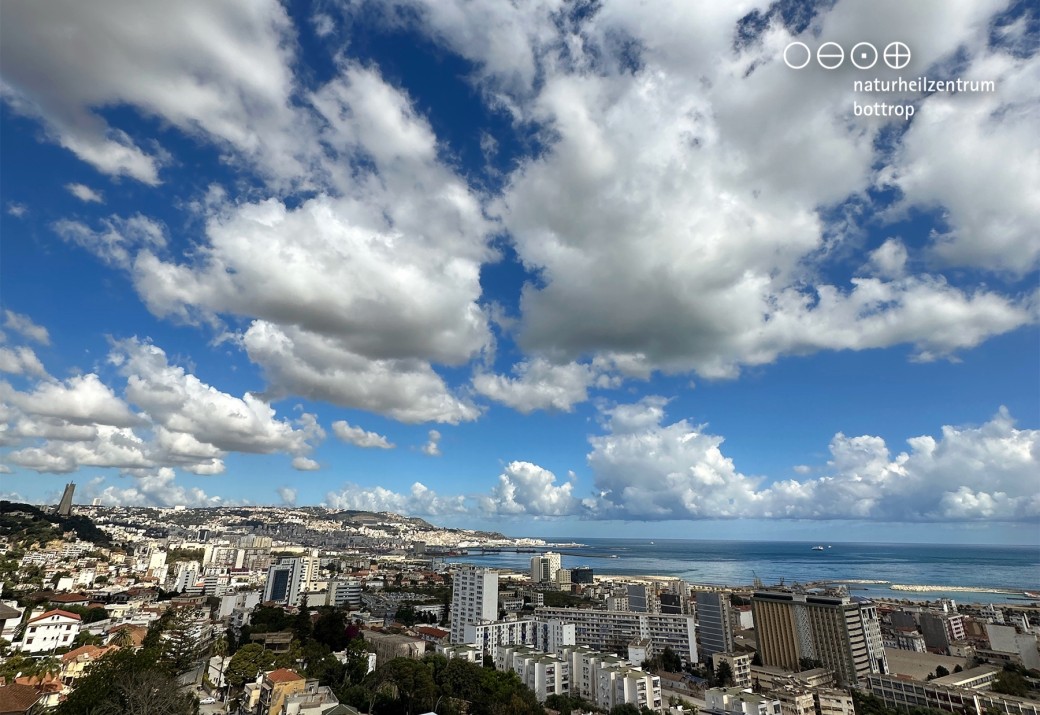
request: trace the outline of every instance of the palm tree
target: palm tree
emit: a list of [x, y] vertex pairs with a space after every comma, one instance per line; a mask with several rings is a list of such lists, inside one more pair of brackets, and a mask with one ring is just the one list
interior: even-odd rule
[[118, 629], [113, 636], [110, 642], [110, 645], [114, 645], [120, 648], [129, 648], [134, 646], [134, 639], [132, 633], [128, 627], [125, 626]]

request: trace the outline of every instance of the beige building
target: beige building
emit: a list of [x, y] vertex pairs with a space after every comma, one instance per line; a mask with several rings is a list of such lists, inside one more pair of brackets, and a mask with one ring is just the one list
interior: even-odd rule
[[833, 670], [841, 685], [855, 685], [871, 673], [888, 673], [888, 668], [876, 608], [872, 603], [855, 601], [846, 597], [807, 595], [775, 591], [760, 591], [753, 594], [752, 601], [759, 651], [765, 664], [797, 671], [803, 659], [819, 661], [823, 667]]
[[305, 690], [307, 681], [304, 677], [288, 669], [277, 669], [266, 674], [260, 684], [256, 715], [281, 715], [286, 700], [292, 695]]
[[751, 668], [752, 655], [745, 653], [734, 653], [715, 653], [712, 657], [712, 664], [717, 673], [720, 664], [725, 663], [728, 665], [733, 678], [733, 686], [741, 688], [748, 688], [752, 687]]

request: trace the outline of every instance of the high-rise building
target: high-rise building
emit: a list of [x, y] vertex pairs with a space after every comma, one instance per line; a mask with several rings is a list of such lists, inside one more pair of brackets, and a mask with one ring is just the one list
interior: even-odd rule
[[73, 497], [75, 489], [75, 484], [70, 482], [65, 486], [64, 491], [57, 508], [57, 514], [63, 516], [67, 516], [71, 515], [73, 501]]
[[532, 557], [530, 563], [530, 570], [531, 580], [536, 583], [555, 583], [557, 571], [561, 568], [562, 564], [561, 554], [549, 551], [543, 554]]
[[966, 638], [963, 616], [956, 613], [948, 613], [925, 611], [920, 614], [920, 626], [927, 647], [940, 649], [946, 651], [952, 643]]
[[698, 591], [696, 595], [697, 630], [699, 638], [699, 654], [706, 663], [717, 653], [728, 653], [734, 650], [734, 637], [732, 625], [730, 593], [715, 591]]
[[498, 613], [498, 571], [469, 565], [464, 565], [454, 572], [450, 625], [450, 639], [452, 643], [463, 643], [465, 636], [465, 625], [470, 624], [480, 624], [496, 621]]
[[873, 603], [844, 597], [807, 595], [784, 592], [761, 591], [753, 594], [752, 601], [759, 651], [765, 665], [779, 666], [791, 670], [800, 670], [802, 659], [816, 661], [834, 672], [839, 682], [846, 687], [860, 683], [869, 675], [888, 671], [876, 609]]
[[264, 602], [272, 601], [288, 605], [297, 605], [302, 579], [302, 564], [300, 558], [282, 558], [279, 563], [269, 567], [263, 598]]

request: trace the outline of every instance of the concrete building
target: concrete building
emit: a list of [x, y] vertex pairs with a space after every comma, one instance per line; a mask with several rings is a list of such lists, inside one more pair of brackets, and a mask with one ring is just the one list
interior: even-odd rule
[[707, 706], [701, 710], [718, 715], [781, 715], [781, 703], [777, 698], [753, 693], [748, 689], [732, 687], [730, 688], [713, 688], [705, 691], [704, 698]]
[[920, 614], [920, 626], [926, 645], [930, 649], [937, 649], [947, 654], [949, 647], [953, 642], [964, 640], [966, 636], [963, 616], [957, 613], [947, 613], [926, 611]]
[[421, 639], [409, 637], [404, 635], [386, 634], [368, 630], [363, 630], [362, 635], [367, 644], [371, 646], [376, 655], [377, 667], [398, 657], [420, 659], [426, 652], [427, 642]]
[[535, 583], [556, 583], [557, 573], [562, 568], [562, 558], [560, 554], [550, 551], [540, 555], [533, 556], [530, 561], [530, 573], [531, 581]]
[[285, 702], [291, 695], [301, 692], [305, 689], [307, 681], [304, 677], [288, 669], [278, 669], [268, 673], [264, 676], [259, 688], [259, 695], [255, 713], [259, 715], [281, 715]]
[[748, 688], [752, 687], [751, 668], [751, 664], [752, 656], [747, 653], [715, 653], [712, 657], [712, 665], [716, 672], [722, 663], [727, 663], [733, 678], [733, 687]]
[[627, 653], [628, 644], [634, 640], [649, 639], [652, 643], [656, 654], [669, 647], [686, 663], [697, 663], [697, 650], [695, 621], [692, 615], [660, 614], [566, 608], [543, 607], [536, 609], [536, 616], [541, 619], [558, 620], [575, 625], [575, 643], [599, 650], [616, 653]]
[[18, 647], [24, 653], [43, 653], [53, 651], [58, 648], [71, 646], [81, 629], [81, 617], [77, 614], [60, 610], [50, 610], [28, 620], [23, 638]]
[[1030, 633], [1019, 633], [1014, 626], [992, 624], [986, 623], [985, 627], [986, 635], [990, 644], [990, 649], [994, 654], [1003, 653], [1011, 655], [1007, 660], [1024, 666], [1029, 669], [1040, 669], [1040, 654], [1037, 647], [1037, 635]]
[[480, 649], [485, 655], [493, 656], [497, 646], [525, 645], [547, 652], [555, 652], [561, 647], [575, 644], [575, 625], [558, 619], [525, 619], [497, 621], [480, 624], [466, 624], [464, 631], [464, 642]]
[[458, 659], [477, 664], [482, 664], [484, 654], [482, 650], [474, 646], [462, 644], [460, 645], [450, 645], [438, 644], [435, 651], [448, 659]]
[[269, 567], [263, 598], [263, 602], [275, 602], [287, 605], [297, 605], [302, 582], [302, 558], [282, 558], [279, 563]]
[[356, 608], [360, 606], [361, 602], [362, 587], [361, 583], [358, 579], [350, 578], [335, 580], [329, 583], [327, 595], [327, 605], [337, 607], [345, 607]]
[[661, 679], [657, 676], [628, 665], [624, 659], [583, 646], [568, 646], [558, 650], [558, 655], [567, 663], [570, 676], [570, 692], [583, 698], [606, 710], [627, 703], [657, 711], [662, 709]]
[[729, 593], [718, 591], [700, 591], [695, 594], [699, 655], [707, 663], [717, 653], [725, 653], [732, 652], [735, 644], [734, 640], [732, 610]]
[[494, 622], [498, 614], [498, 571], [466, 565], [454, 572], [450, 623], [451, 643], [465, 643], [465, 625], [470, 624], [478, 624]]
[[70, 516], [72, 511], [73, 501], [73, 497], [75, 490], [75, 484], [70, 482], [64, 488], [63, 494], [57, 507], [56, 513], [61, 516]]
[[567, 695], [570, 690], [568, 662], [554, 654], [548, 654], [539, 650], [525, 646], [513, 645], [503, 645], [496, 648], [494, 656], [496, 669], [515, 672], [525, 685], [534, 692], [539, 702], [544, 702], [549, 695]]
[[759, 650], [764, 664], [799, 671], [801, 659], [811, 659], [834, 671], [843, 686], [855, 685], [870, 673], [888, 673], [883, 642], [875, 606], [869, 602], [855, 600], [845, 597], [807, 595], [775, 591], [754, 592], [752, 603]]
[[[915, 707], [927, 707], [964, 715], [984, 715], [995, 712], [1005, 715], [1040, 715], [1040, 701], [1031, 700], [958, 686], [945, 681], [949, 676], [929, 681], [915, 681], [889, 675], [873, 674], [865, 679], [869, 690], [889, 707], [907, 711]], [[953, 675], [958, 676], [970, 675], [970, 670]]]

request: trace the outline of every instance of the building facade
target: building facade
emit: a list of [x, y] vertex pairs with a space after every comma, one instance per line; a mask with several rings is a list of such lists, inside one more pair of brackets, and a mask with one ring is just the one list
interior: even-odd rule
[[695, 597], [700, 656], [707, 663], [717, 653], [725, 653], [732, 652], [734, 648], [734, 636], [732, 626], [732, 609], [729, 593], [720, 591], [698, 591]]
[[465, 625], [488, 623], [497, 620], [498, 610], [498, 572], [492, 569], [464, 565], [454, 572], [450, 624], [450, 639], [452, 643], [465, 643]]
[[888, 668], [876, 609], [872, 603], [855, 601], [846, 597], [808, 595], [774, 591], [755, 592], [752, 600], [759, 650], [764, 664], [795, 671], [800, 670], [803, 659], [818, 661], [824, 667], [834, 671], [841, 685], [856, 685], [871, 673], [888, 673]]
[[544, 607], [536, 609], [536, 616], [540, 619], [561, 621], [575, 625], [575, 644], [613, 653], [627, 653], [628, 644], [635, 640], [650, 639], [655, 653], [660, 653], [668, 646], [686, 663], [697, 663], [697, 652], [695, 620], [692, 615], [639, 613], [624, 611], [605, 611], [586, 609]]

